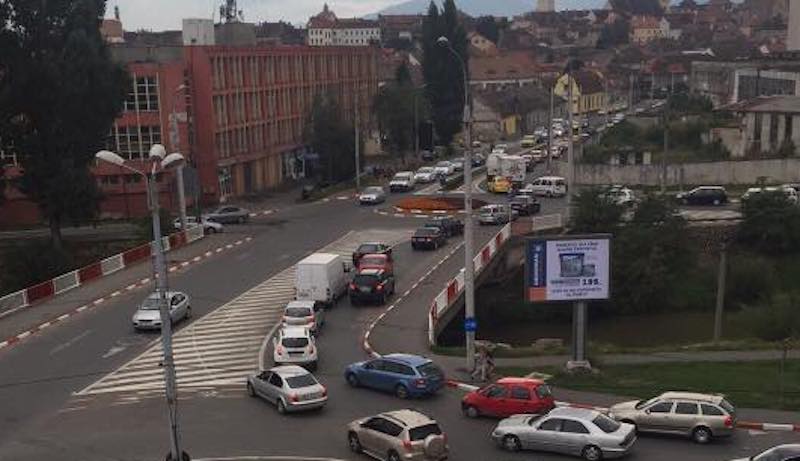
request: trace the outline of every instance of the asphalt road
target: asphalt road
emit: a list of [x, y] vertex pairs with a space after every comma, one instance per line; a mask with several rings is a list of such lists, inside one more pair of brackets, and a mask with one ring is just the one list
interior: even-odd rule
[[[72, 395], [142, 353], [157, 336], [133, 333], [128, 321], [144, 291], [134, 291], [29, 339], [0, 354], [0, 460], [163, 460], [168, 441], [165, 405], [159, 394], [122, 392], [84, 396]], [[460, 392], [448, 389], [431, 399], [403, 402], [394, 397], [362, 389], [349, 389], [341, 374], [346, 364], [366, 358], [360, 343], [365, 326], [382, 311], [380, 307], [352, 307], [345, 299], [329, 313], [318, 346], [322, 354], [318, 376], [329, 389], [330, 404], [320, 412], [282, 417], [268, 404], [245, 396], [243, 384], [214, 386], [181, 393], [180, 409], [182, 442], [194, 457], [264, 455], [299, 455], [362, 459], [347, 452], [343, 429], [349, 420], [383, 411], [407, 407], [417, 408], [436, 418], [448, 433], [454, 460], [490, 461], [532, 458], [530, 454], [505, 454], [494, 447], [487, 436], [496, 422], [489, 420], [466, 420], [459, 413]], [[287, 268], [307, 254], [355, 230], [377, 229], [407, 231], [419, 224], [417, 219], [382, 217], [349, 201], [334, 201], [291, 207], [272, 217], [258, 219], [245, 226], [229, 226], [230, 231], [252, 236], [254, 241], [172, 276], [171, 285], [192, 294], [195, 320]], [[798, 439], [796, 435], [774, 434], [754, 435], [741, 431], [734, 438], [700, 448], [683, 439], [646, 437], [639, 441], [630, 459], [659, 461], [676, 460], [723, 460], [752, 453], [757, 449]], [[419, 351], [424, 323], [415, 307], [430, 305], [426, 291], [437, 290], [463, 262], [463, 252], [457, 251], [401, 302], [376, 339], [381, 351]], [[407, 241], [397, 246], [398, 293], [402, 295], [414, 282], [460, 244], [457, 238], [436, 252], [412, 252]], [[480, 228], [477, 235], [484, 241], [497, 228]], [[560, 209], [559, 201], [545, 201], [545, 212]], [[569, 459], [540, 453], [533, 459], [550, 460]]]

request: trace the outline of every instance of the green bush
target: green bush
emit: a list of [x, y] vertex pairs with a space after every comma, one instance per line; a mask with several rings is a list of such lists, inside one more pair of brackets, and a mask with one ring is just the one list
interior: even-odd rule
[[800, 208], [790, 202], [782, 192], [756, 194], [743, 202], [743, 220], [739, 227], [738, 240], [746, 246], [763, 253], [771, 255], [794, 254], [800, 250]]
[[2, 275], [2, 294], [16, 291], [52, 278], [69, 271], [73, 266], [72, 256], [63, 251], [56, 251], [47, 240], [18, 244], [5, 255], [4, 267]]
[[750, 326], [751, 330], [756, 337], [768, 341], [778, 341], [788, 338], [800, 338], [800, 295], [793, 293], [779, 293], [773, 297], [761, 307], [749, 307], [743, 310], [740, 315], [745, 323]]
[[761, 256], [747, 252], [732, 255], [729, 260], [728, 269], [728, 278], [726, 286], [726, 304], [739, 307], [752, 304], [764, 298], [765, 294], [772, 292], [776, 282], [776, 271], [773, 263]]

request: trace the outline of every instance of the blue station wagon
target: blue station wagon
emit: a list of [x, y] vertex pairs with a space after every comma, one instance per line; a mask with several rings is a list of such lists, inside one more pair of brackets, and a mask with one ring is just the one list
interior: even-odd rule
[[376, 359], [350, 364], [345, 371], [345, 378], [352, 387], [364, 387], [393, 393], [398, 397], [402, 399], [432, 395], [442, 388], [445, 383], [444, 373], [435, 363], [424, 357], [406, 354], [389, 354]]

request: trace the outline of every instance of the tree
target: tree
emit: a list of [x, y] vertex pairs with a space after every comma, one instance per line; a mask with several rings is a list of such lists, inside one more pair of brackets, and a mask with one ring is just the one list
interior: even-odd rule
[[482, 16], [477, 19], [475, 26], [476, 31], [481, 35], [488, 39], [497, 45], [499, 38], [499, 28], [497, 22], [493, 16]]
[[99, 22], [105, 12], [105, 0], [52, 0], [45, 2], [32, 2], [25, 0], [8, 0], [0, 8], [0, 21], [7, 26], [0, 30], [0, 71], [3, 75], [0, 90], [0, 148], [16, 154], [22, 166], [23, 174], [19, 181], [20, 190], [36, 203], [49, 224], [53, 248], [62, 249], [61, 226], [66, 219], [76, 222], [88, 220], [96, 214], [99, 193], [89, 169], [95, 152], [101, 148], [115, 118], [120, 112], [129, 87], [129, 80], [125, 70], [113, 62], [99, 31]]
[[605, 191], [599, 188], [592, 188], [588, 189], [584, 189], [575, 196], [574, 207], [574, 211], [570, 225], [573, 232], [578, 233], [610, 233], [617, 229], [621, 222], [625, 210], [623, 207], [615, 203]]
[[628, 21], [622, 18], [618, 18], [613, 23], [604, 25], [600, 33], [597, 44], [597, 48], [602, 49], [612, 48], [629, 43], [630, 25]]
[[446, 47], [438, 42], [439, 37], [446, 37], [455, 52], [463, 61], [466, 71], [469, 69], [468, 64], [467, 39], [465, 30], [459, 22], [457, 9], [453, 0], [445, 0], [441, 14], [436, 4], [432, 1], [423, 24], [423, 72], [426, 83], [426, 93], [432, 108], [432, 116], [437, 135], [442, 143], [449, 144], [455, 135], [462, 128], [464, 104], [464, 78], [461, 64]]
[[325, 173], [328, 181], [335, 182], [353, 178], [355, 173], [355, 161], [354, 157], [355, 143], [354, 130], [353, 126], [343, 120], [340, 105], [333, 95], [327, 94], [317, 94], [314, 99], [310, 116], [306, 124], [304, 138], [309, 140], [313, 151], [319, 155], [322, 169]]
[[[405, 164], [405, 153], [412, 145], [414, 133], [415, 107], [416, 90], [411, 79], [411, 75], [407, 65], [404, 63], [396, 69], [395, 80], [391, 83], [382, 87], [375, 99], [374, 111], [384, 140], [391, 153], [399, 155]], [[418, 114], [426, 112], [424, 102], [416, 101]]]
[[743, 202], [743, 218], [738, 231], [738, 240], [746, 246], [769, 255], [784, 255], [797, 253], [800, 249], [800, 242], [797, 237], [800, 233], [800, 208], [790, 202], [785, 194], [781, 191], [756, 193]]

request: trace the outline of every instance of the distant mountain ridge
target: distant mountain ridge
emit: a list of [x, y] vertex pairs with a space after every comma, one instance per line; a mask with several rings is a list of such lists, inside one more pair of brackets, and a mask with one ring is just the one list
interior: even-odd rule
[[[456, 0], [457, 7], [471, 16], [491, 15], [496, 16], [513, 16], [532, 11], [535, 7], [535, 0]], [[374, 18], [378, 14], [418, 14], [426, 12], [431, 0], [409, 0], [388, 7], [375, 14], [369, 16]], [[607, 6], [609, 0], [556, 0], [556, 10], [576, 10], [601, 9]], [[699, 4], [704, 4], [709, 0], [695, 0]], [[672, 0], [672, 4], [679, 4], [682, 0]], [[443, 0], [436, 0], [437, 4], [441, 5]]]

